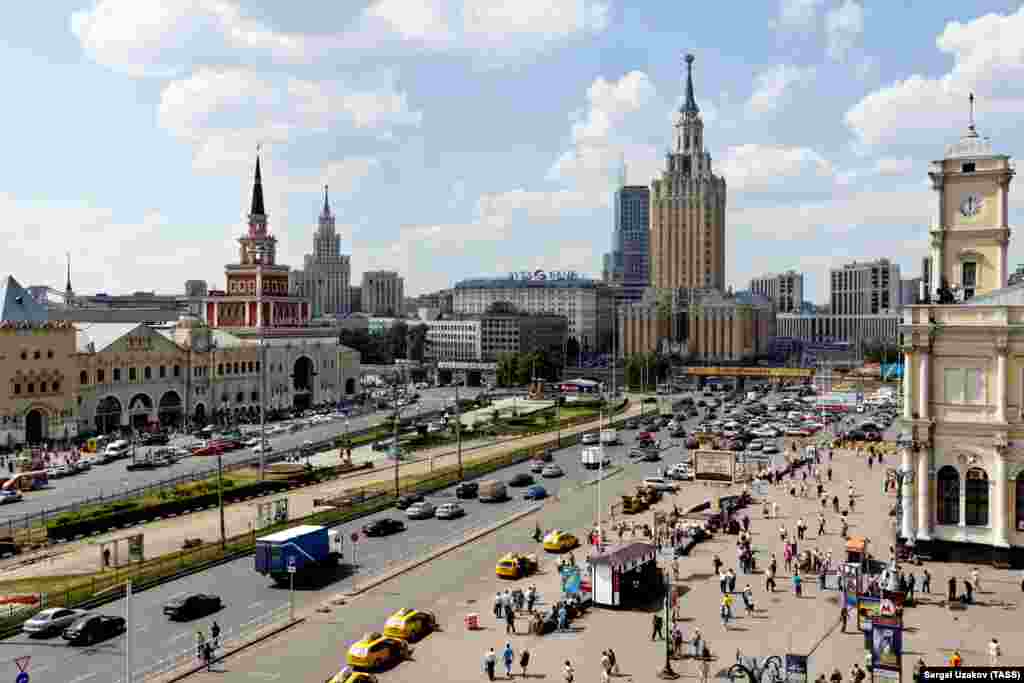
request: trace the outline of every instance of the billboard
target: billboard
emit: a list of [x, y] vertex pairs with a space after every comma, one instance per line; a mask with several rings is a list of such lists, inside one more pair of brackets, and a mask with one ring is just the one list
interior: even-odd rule
[[695, 472], [695, 480], [704, 481], [733, 482], [735, 466], [735, 453], [731, 451], [707, 450], [699, 449], [694, 452]]
[[812, 368], [777, 368], [755, 367], [686, 367], [681, 369], [684, 375], [699, 376], [720, 376], [766, 378], [812, 378], [816, 371]]
[[872, 669], [877, 670], [886, 670], [899, 672], [901, 668], [902, 646], [902, 629], [898, 626], [874, 623], [871, 634], [871, 641]]

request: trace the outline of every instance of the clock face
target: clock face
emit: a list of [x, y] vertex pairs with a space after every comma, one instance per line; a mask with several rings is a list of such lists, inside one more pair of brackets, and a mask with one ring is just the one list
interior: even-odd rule
[[969, 194], [960, 202], [960, 212], [962, 216], [971, 218], [977, 216], [983, 207], [984, 200], [979, 194]]

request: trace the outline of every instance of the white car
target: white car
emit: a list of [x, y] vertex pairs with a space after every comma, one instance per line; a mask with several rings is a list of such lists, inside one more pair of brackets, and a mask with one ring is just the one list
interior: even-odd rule
[[270, 452], [274, 450], [273, 446], [269, 442], [262, 444], [263, 445], [258, 444], [251, 449], [255, 453], [265, 453]]
[[693, 477], [692, 472], [688, 464], [682, 463], [678, 463], [669, 468], [667, 474], [669, 478], [677, 480], [691, 480]]
[[245, 447], [250, 447], [258, 446], [260, 442], [260, 438], [256, 437], [248, 440], [244, 442]]
[[646, 485], [661, 491], [669, 491], [673, 492], [677, 490], [677, 486], [675, 483], [664, 477], [645, 477], [642, 483]]
[[463, 516], [465, 512], [464, 508], [459, 503], [446, 503], [437, 507], [437, 508], [434, 514], [437, 519], [452, 519]]
[[427, 433], [437, 433], [443, 431], [446, 427], [445, 422], [435, 421], [429, 423], [427, 427]]
[[20, 491], [14, 490], [0, 490], [0, 504], [7, 504], [21, 501], [23, 497]]
[[600, 438], [599, 434], [596, 432], [589, 432], [584, 434], [581, 439], [581, 443], [585, 445], [595, 445], [599, 444]]
[[22, 624], [22, 631], [32, 636], [42, 636], [59, 633], [72, 623], [88, 613], [84, 610], [61, 608], [49, 608], [41, 611]]
[[413, 519], [426, 519], [434, 517], [436, 509], [434, 505], [427, 501], [421, 501], [410, 506], [405, 511], [408, 518]]

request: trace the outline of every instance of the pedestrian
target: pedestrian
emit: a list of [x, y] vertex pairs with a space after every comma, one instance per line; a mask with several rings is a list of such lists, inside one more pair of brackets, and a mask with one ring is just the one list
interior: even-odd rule
[[826, 521], [824, 516], [819, 513], [818, 518], [818, 537], [825, 535]]
[[846, 605], [842, 605], [840, 608], [840, 621], [841, 625], [842, 633], [846, 633], [848, 621], [848, 611]]
[[610, 662], [611, 669], [610, 670], [613, 675], [619, 675], [619, 670], [616, 656], [612, 648], [608, 648], [608, 655]]
[[731, 609], [732, 601], [732, 596], [727, 595], [723, 596], [720, 608], [720, 613], [723, 625], [723, 626], [727, 631], [729, 622], [732, 615]]
[[506, 605], [505, 608], [506, 634], [510, 633], [514, 634], [516, 633], [515, 622], [515, 614], [511, 605]]
[[503, 660], [507, 678], [512, 679], [512, 670], [514, 659], [514, 653], [509, 641], [507, 642], [503, 652]]
[[219, 625], [215, 619], [211, 626], [211, 637], [212, 645], [215, 650], [219, 648], [219, 640], [221, 629]]
[[503, 597], [501, 592], [497, 592], [494, 601], [494, 607], [493, 609], [495, 618], [502, 618], [503, 614]]
[[728, 592], [728, 577], [726, 573], [722, 572], [719, 576], [720, 590], [723, 595]]
[[519, 662], [521, 669], [523, 679], [527, 678], [527, 671], [530, 659], [530, 654], [528, 650], [524, 649], [521, 653]]
[[928, 569], [924, 568], [923, 572], [922, 591], [927, 594], [930, 593], [931, 583], [931, 575]]
[[719, 556], [719, 555], [715, 554], [713, 558], [713, 562], [714, 574], [719, 576], [721, 573], [721, 569], [723, 562]]
[[772, 512], [772, 517], [773, 519], [778, 518], [778, 506], [779, 508], [777, 501], [773, 501], [771, 506]]
[[765, 591], [773, 594], [776, 586], [775, 577], [775, 572], [770, 568], [765, 574]]
[[651, 641], [661, 639], [664, 637], [662, 633], [662, 617], [657, 613], [653, 615], [652, 624], [652, 634]]
[[839, 500], [838, 495], [833, 495], [833, 499], [832, 500], [834, 512], [837, 514], [839, 513]]
[[210, 642], [205, 642], [203, 648], [203, 659], [205, 663], [207, 672], [212, 671], [213, 655], [213, 648]]
[[673, 646], [677, 656], [681, 658], [683, 655], [683, 645], [684, 639], [682, 631], [677, 624], [673, 631]]
[[565, 683], [574, 683], [574, 669], [571, 664], [569, 660], [566, 660], [564, 664], [564, 679]]
[[[831, 482], [833, 477], [833, 471], [831, 465], [827, 468], [827, 479], [830, 483]], [[832, 458], [831, 453], [831, 449], [829, 452], [829, 456], [830, 462]]]
[[792, 580], [794, 591], [795, 597], [802, 597], [802, 579], [798, 571], [793, 574]]
[[835, 668], [829, 678], [830, 683], [842, 683], [842, 675], [837, 667]]
[[528, 589], [526, 598], [527, 600], [527, 608], [528, 612], [532, 614], [534, 610], [534, 606], [536, 601], [537, 596], [535, 588], [532, 584]]
[[957, 583], [955, 577], [950, 577], [948, 584], [948, 602], [953, 603], [957, 598]]
[[988, 644], [988, 651], [990, 666], [994, 667], [998, 666], [1001, 653], [1001, 648], [998, 640], [993, 637]]
[[484, 671], [490, 681], [495, 681], [495, 676], [496, 656], [493, 646], [485, 653], [484, 662]]
[[973, 604], [973, 594], [974, 588], [973, 583], [969, 580], [965, 579], [963, 580], [965, 593], [964, 596], [966, 604]]
[[196, 633], [196, 655], [198, 659], [202, 659], [204, 655], [205, 649], [205, 643], [206, 639], [204, 634], [200, 629]]
[[973, 568], [970, 573], [971, 579], [974, 589], [981, 593], [980, 580], [980, 573], [978, 568]]
[[728, 593], [734, 593], [736, 584], [737, 577], [734, 569], [730, 568], [728, 571]]
[[744, 589], [742, 595], [745, 605], [746, 611], [748, 616], [752, 616], [755, 611], [755, 606], [753, 598], [752, 589], [751, 585], [748, 583]]
[[907, 598], [913, 603], [917, 581], [916, 576], [911, 572], [908, 576], [907, 585], [908, 589], [907, 594]]
[[958, 649], [954, 651], [949, 661], [949, 666], [954, 668], [958, 668], [962, 666], [962, 657]]

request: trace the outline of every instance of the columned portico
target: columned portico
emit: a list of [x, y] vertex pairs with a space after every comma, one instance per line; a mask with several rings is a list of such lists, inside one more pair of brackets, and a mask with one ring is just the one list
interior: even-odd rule
[[918, 376], [918, 386], [919, 402], [918, 411], [919, 419], [926, 420], [929, 418], [929, 406], [930, 398], [929, 394], [930, 384], [930, 349], [926, 346], [917, 347], [917, 355], [919, 359]]
[[914, 513], [914, 503], [913, 478], [916, 474], [913, 459], [913, 450], [906, 446], [901, 452], [901, 471], [906, 473], [901, 492], [902, 515], [900, 536], [912, 543], [916, 536]]
[[911, 346], [906, 348], [905, 353], [905, 366], [903, 388], [903, 401], [902, 418], [908, 422], [913, 419], [914, 407], [913, 378], [911, 370], [913, 367], [914, 356], [913, 347]]
[[999, 437], [996, 444], [993, 471], [993, 485], [992, 489], [994, 494], [992, 527], [993, 531], [993, 545], [1002, 548], [1009, 548], [1009, 524], [1008, 491], [1010, 484], [1007, 477], [1005, 437]]
[[996, 420], [1000, 423], [1006, 423], [1006, 419], [1008, 376], [1007, 364], [1008, 346], [1008, 337], [998, 337], [995, 344], [997, 363], [996, 394]]

